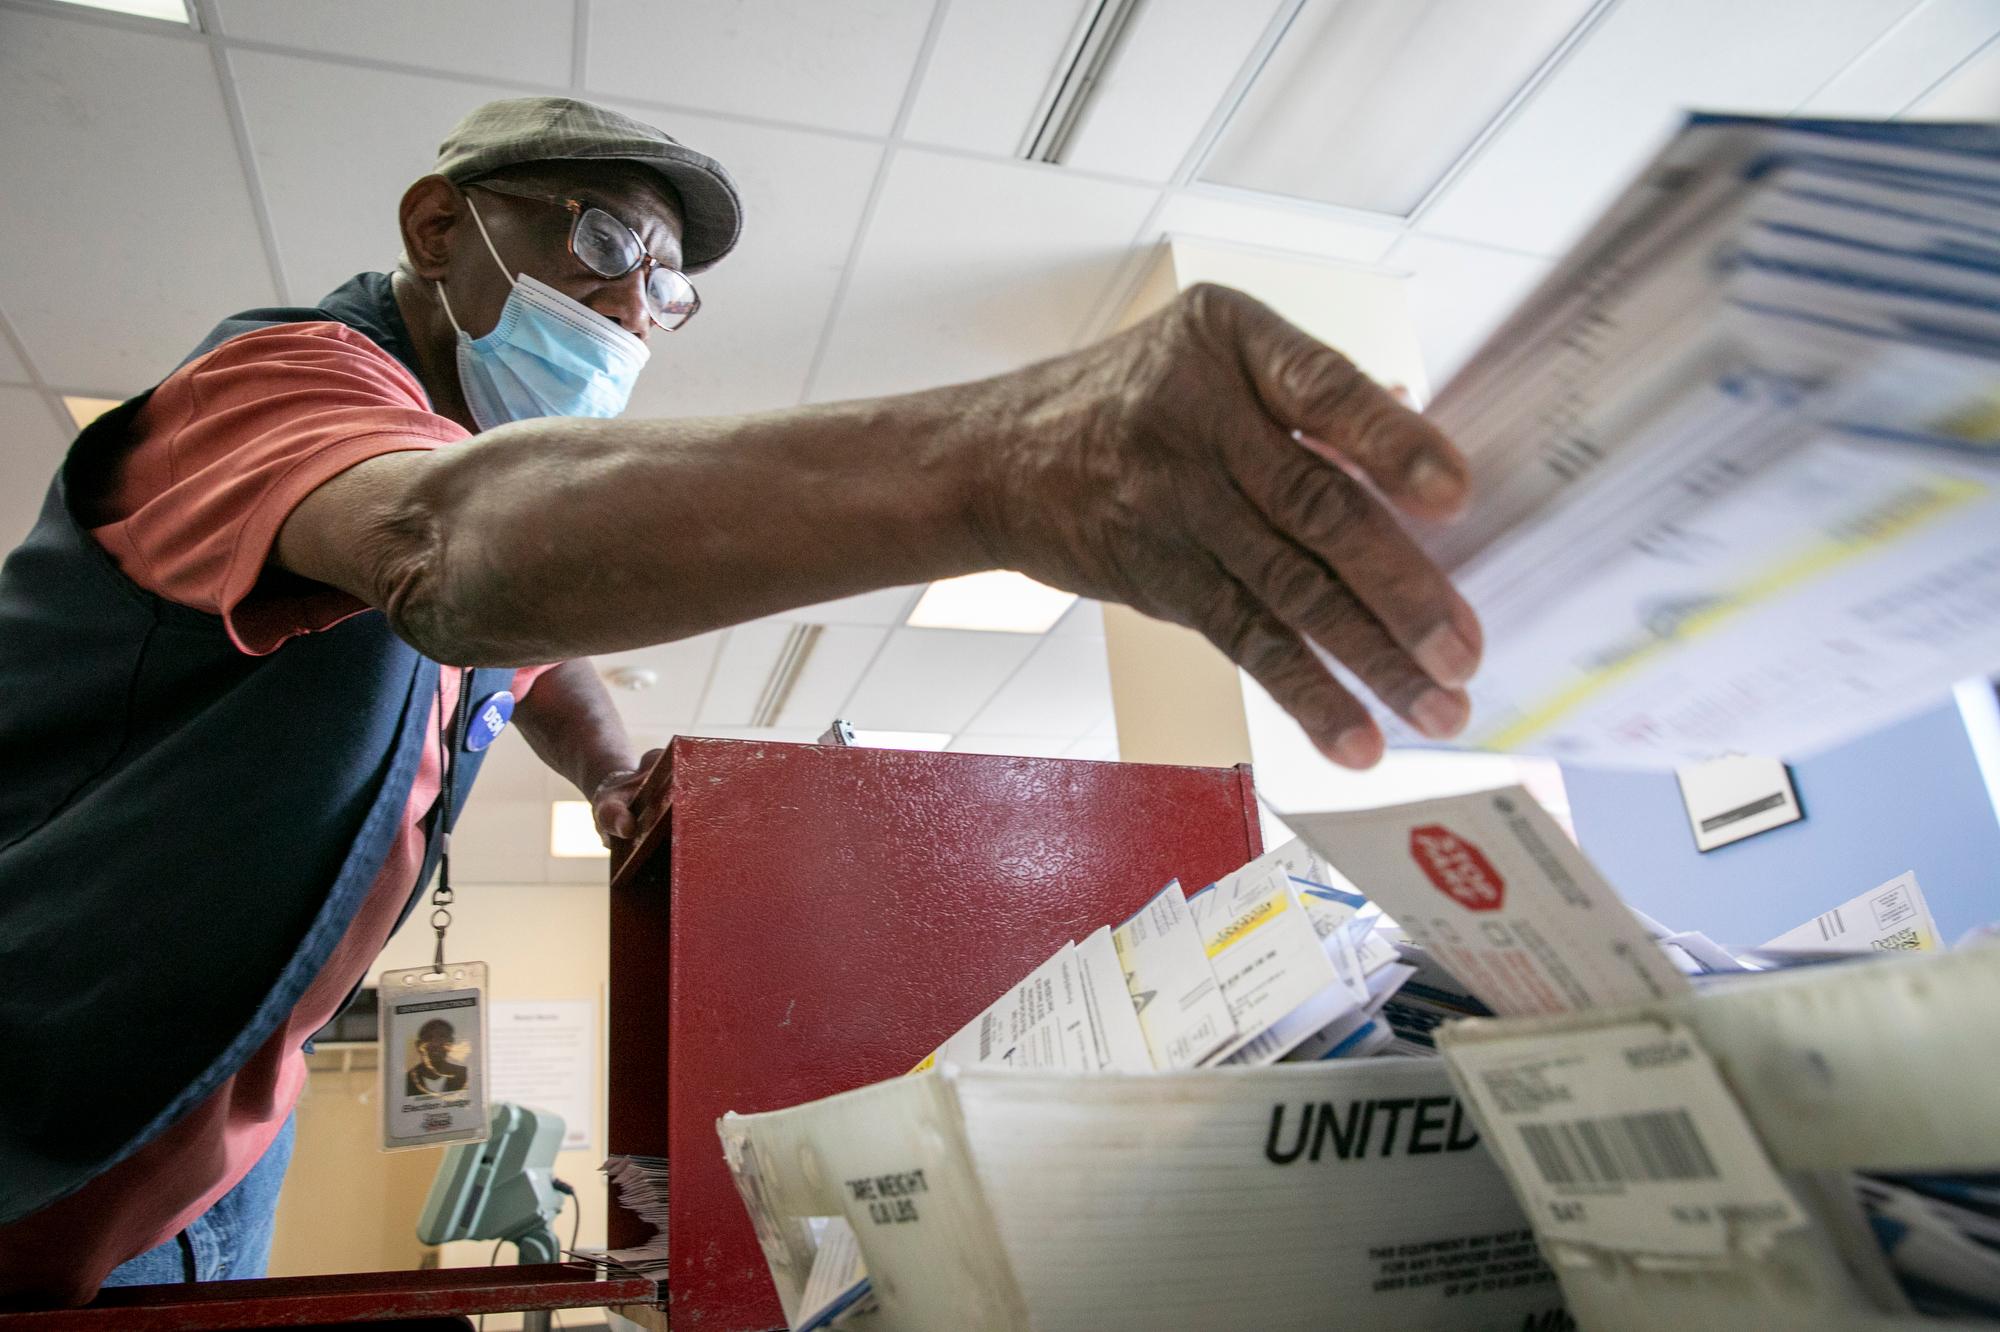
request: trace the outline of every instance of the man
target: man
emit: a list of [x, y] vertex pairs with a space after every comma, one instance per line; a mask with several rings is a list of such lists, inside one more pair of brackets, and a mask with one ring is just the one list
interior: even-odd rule
[[406, 1069], [405, 1095], [412, 1097], [435, 1096], [463, 1091], [467, 1086], [469, 1071], [465, 1065], [451, 1062], [449, 1055], [457, 1040], [452, 1024], [442, 1019], [432, 1019], [422, 1024], [415, 1042], [416, 1060]]
[[[79, 436], [32, 534], [0, 574], [0, 1040], [0, 1298], [84, 1299], [100, 1284], [258, 1273], [303, 1071], [298, 1045], [339, 1009], [425, 881], [479, 758], [450, 735], [505, 690], [534, 749], [591, 796], [608, 835], [630, 834], [640, 766], [585, 655], [652, 644], [848, 594], [998, 567], [1196, 627], [1263, 683], [1336, 761], [1366, 767], [1381, 754], [1380, 732], [1306, 645], [1316, 640], [1390, 705], [1435, 736], [1460, 728], [1481, 639], [1474, 616], [1390, 513], [1447, 517], [1464, 503], [1464, 465], [1445, 439], [1339, 358], [1238, 293], [1202, 288], [1120, 338], [1004, 376], [910, 395], [711, 420], [611, 422], [654, 339], [699, 310], [690, 280], [736, 243], [741, 208], [725, 170], [653, 128], [568, 99], [529, 97], [474, 111], [400, 203], [402, 259], [393, 275], [362, 274], [309, 310], [252, 311], [223, 323], [183, 367]], [[112, 1100], [72, 1069], [73, 1040], [117, 1031], [142, 1075]]]

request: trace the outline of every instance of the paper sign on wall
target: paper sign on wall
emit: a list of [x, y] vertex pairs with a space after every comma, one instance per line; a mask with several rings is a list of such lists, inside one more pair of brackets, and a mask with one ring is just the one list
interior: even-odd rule
[[1777, 759], [1734, 755], [1698, 764], [1683, 765], [1675, 770], [1697, 849], [1705, 852], [1804, 818], [1788, 768]]
[[596, 1110], [596, 1042], [595, 1003], [590, 1000], [494, 1002], [490, 1011], [491, 1099], [525, 1105], [559, 1114], [565, 1123], [563, 1151], [593, 1151]]

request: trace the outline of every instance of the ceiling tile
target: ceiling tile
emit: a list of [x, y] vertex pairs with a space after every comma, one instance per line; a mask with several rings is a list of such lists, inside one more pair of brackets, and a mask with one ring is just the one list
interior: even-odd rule
[[1938, 120], [1969, 120], [1992, 121], [2000, 118], [2000, 43], [1979, 48], [1967, 47], [1968, 51], [1977, 50], [1936, 87], [1927, 92], [1907, 113], [1915, 118]]
[[1102, 640], [1104, 636], [1102, 604], [1090, 599], [1079, 599], [1049, 631], [1048, 638], [1085, 638]]
[[1676, 128], [1689, 108], [1788, 113], [1863, 51], [1918, 0], [1772, 0], [1748, 6], [1739, 0], [1625, 0], [1610, 11], [1419, 221], [1420, 230], [1543, 255], [1558, 255]]
[[1191, 149], [1258, 42], [1278, 7], [1274, 0], [1239, 0], [1225, 5], [1209, 0], [1153, 0], [1141, 6], [1097, 86], [1062, 159], [1066, 166], [1162, 181], [1170, 178]]
[[697, 727], [748, 726], [766, 682], [777, 663], [789, 633], [789, 627], [771, 620], [734, 626], [725, 632], [715, 669], [695, 723]]
[[702, 692], [709, 680], [723, 639], [721, 631], [650, 647], [598, 656], [591, 659], [602, 677], [621, 669], [651, 670], [658, 679], [651, 687], [635, 691], [608, 680], [606, 685], [627, 726], [635, 730], [672, 730], [693, 721]]
[[30, 383], [30, 378], [27, 368], [15, 351], [10, 341], [4, 335], [0, 335], [0, 383]]
[[[1930, 0], [1814, 93], [1798, 110], [1808, 115], [1877, 118], [1892, 118], [1919, 101], [1967, 58], [2000, 33], [2000, 5], [1993, 0]], [[1972, 117], [1991, 120], [2000, 109], [2000, 102], [1988, 97]]]
[[1061, 756], [1070, 758], [1103, 761], [1118, 761], [1121, 757], [1118, 742], [1115, 736], [1107, 737], [1088, 737], [1078, 741], [1066, 750]]
[[544, 801], [551, 799], [555, 788], [560, 783], [562, 798], [570, 798], [568, 784], [556, 778], [528, 744], [519, 726], [509, 726], [489, 748], [477, 776], [475, 802], [467, 807], [501, 800]]
[[1387, 256], [1386, 266], [1411, 271], [1406, 289], [1428, 380], [1435, 390], [1476, 350], [1483, 339], [1527, 294], [1552, 266], [1551, 261], [1469, 244], [1411, 234]]
[[809, 729], [820, 734], [836, 719], [882, 647], [888, 631], [878, 627], [831, 625], [821, 631], [804, 671], [776, 719], [777, 726]]
[[[509, 798], [484, 790], [484, 778], [460, 816], [452, 836], [452, 873], [456, 884], [544, 883], [549, 881], [550, 798]], [[604, 875], [603, 862], [592, 861], [598, 868], [599, 878]], [[576, 798], [566, 791], [564, 798]]]
[[608, 885], [609, 869], [609, 858], [557, 858], [546, 854], [548, 837], [547, 818], [545, 814], [543, 842], [545, 881], [551, 884], [588, 884], [602, 887]]
[[966, 725], [967, 732], [988, 735], [1083, 734], [1112, 712], [1112, 698], [1105, 644], [1099, 638], [1044, 638], [1025, 664]]
[[702, 298], [702, 311], [681, 331], [651, 338], [652, 358], [635, 391], [629, 416], [719, 415], [796, 405], [880, 162], [881, 148], [823, 135], [645, 112], [639, 108], [624, 108], [725, 164], [744, 199], [744, 232], [737, 248], [717, 267], [694, 277]]
[[803, 744], [815, 743], [827, 728], [789, 727], [756, 728], [744, 727], [696, 726], [680, 733], [686, 735], [713, 738]]
[[1227, 241], [1329, 259], [1368, 264], [1380, 260], [1401, 233], [1400, 225], [1387, 220], [1375, 224], [1356, 216], [1282, 201], [1263, 202], [1247, 196], [1222, 194], [1211, 188], [1177, 193], [1165, 206], [1157, 223], [1161, 233]]
[[1079, 741], [1076, 736], [983, 735], [965, 734], [956, 738], [947, 748], [950, 752], [1035, 757], [1059, 757]]
[[821, 127], [884, 135], [890, 130], [909, 82], [933, 8], [930, 0], [734, 0], [591, 0], [586, 85], [597, 92]]
[[1093, 7], [1084, 0], [953, 0], [934, 46], [903, 137], [1000, 156], [1016, 156], [1040, 101], [1054, 79], [1058, 65], [1084, 12]]
[[[834, 625], [823, 628], [778, 720], [782, 726], [812, 729], [817, 736], [836, 715], [880, 647], [887, 630], [877, 627]], [[730, 629], [697, 721], [703, 727], [748, 727], [794, 624], [782, 621], [759, 620]]]
[[323, 52], [545, 85], [566, 86], [570, 83], [574, 6], [554, 0], [428, 0], [416, 5], [403, 0], [344, 0], [333, 6], [321, 0], [217, 0], [224, 33], [229, 37], [298, 47], [309, 52]]
[[924, 586], [883, 589], [787, 611], [766, 618], [809, 623], [886, 626], [901, 625]]
[[359, 271], [392, 269], [399, 251], [397, 205], [407, 186], [430, 170], [440, 138], [466, 113], [489, 100], [511, 95], [504, 89], [238, 50], [231, 55], [245, 118], [293, 301], [308, 305]]
[[904, 628], [896, 630], [848, 704], [845, 719], [860, 729], [958, 733], [1041, 640], [1037, 636]]
[[20, 543], [34, 523], [55, 470], [69, 444], [40, 393], [32, 388], [0, 385], [0, 485], [0, 556]]
[[1064, 350], [1131, 247], [1138, 226], [1157, 194], [1149, 189], [1072, 176], [1055, 167], [974, 161], [905, 149], [896, 156], [855, 269], [814, 394], [819, 399], [871, 396], [989, 375]]
[[196, 40], [8, 9], [0, 23], [0, 214], [0, 303], [48, 381], [64, 389], [148, 385], [163, 377], [219, 319], [240, 309], [272, 303], [275, 293], [208, 47]]

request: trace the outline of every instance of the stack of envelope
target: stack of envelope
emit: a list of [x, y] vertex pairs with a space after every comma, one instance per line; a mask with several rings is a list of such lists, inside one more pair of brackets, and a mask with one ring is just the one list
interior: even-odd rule
[[[1953, 682], [2000, 666], [2000, 126], [1883, 124], [1696, 116], [1438, 395], [1427, 413], [1469, 456], [1476, 499], [1465, 521], [1416, 533], [1483, 617], [1488, 645], [1465, 745], [1603, 764], [1654, 767], [1731, 752], [1800, 756], [1934, 704]], [[1396, 740], [1423, 741], [1385, 715]]]

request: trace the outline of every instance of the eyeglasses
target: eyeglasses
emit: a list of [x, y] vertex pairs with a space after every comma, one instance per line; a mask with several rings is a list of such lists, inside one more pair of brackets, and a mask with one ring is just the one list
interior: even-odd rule
[[661, 263], [646, 248], [636, 232], [605, 210], [573, 198], [546, 195], [501, 181], [473, 182], [465, 186], [565, 208], [572, 216], [568, 240], [569, 253], [593, 273], [608, 279], [623, 277], [644, 265], [643, 288], [649, 320], [663, 331], [673, 332], [685, 324], [701, 308], [698, 294], [686, 275]]

